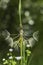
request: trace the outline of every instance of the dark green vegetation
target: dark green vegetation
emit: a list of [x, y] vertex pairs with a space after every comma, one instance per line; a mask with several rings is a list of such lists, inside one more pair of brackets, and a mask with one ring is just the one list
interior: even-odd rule
[[[33, 48], [32, 49], [32, 54], [30, 58], [30, 65], [43, 65], [43, 0], [30, 0], [32, 1], [29, 0], [29, 3], [28, 0], [22, 0], [22, 10], [24, 11], [28, 10], [30, 13], [30, 14], [35, 22], [35, 27], [34, 28], [35, 30], [39, 30], [39, 38], [38, 45]], [[18, 11], [18, 7], [19, 1], [17, 0], [12, 0], [8, 3], [8, 7], [6, 9], [0, 8], [0, 65], [1, 65], [2, 62], [1, 61], [3, 57], [5, 57], [7, 52], [9, 48], [8, 44], [6, 43], [1, 35], [1, 31], [6, 29], [12, 34], [17, 33], [15, 34], [19, 34], [19, 29], [18, 31], [19, 24], [19, 20]], [[26, 9], [26, 6], [25, 6], [28, 2], [29, 5]], [[23, 11], [22, 18], [23, 20], [24, 17], [24, 13]], [[12, 37], [14, 37], [13, 35]], [[41, 13], [41, 11], [42, 11], [42, 12]], [[35, 16], [36, 16], [36, 17], [35, 18]]]

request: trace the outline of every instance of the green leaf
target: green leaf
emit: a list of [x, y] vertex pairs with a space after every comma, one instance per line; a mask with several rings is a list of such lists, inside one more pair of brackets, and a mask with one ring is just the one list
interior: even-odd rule
[[30, 56], [31, 52], [30, 50], [26, 50], [27, 56]]
[[12, 65], [16, 65], [16, 63], [13, 59], [12, 64]]
[[8, 61], [6, 59], [5, 62], [3, 62], [4, 65], [8, 64]]

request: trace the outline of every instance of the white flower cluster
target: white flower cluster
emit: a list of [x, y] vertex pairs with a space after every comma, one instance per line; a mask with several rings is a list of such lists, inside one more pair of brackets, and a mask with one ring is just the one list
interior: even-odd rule
[[[7, 57], [10, 59], [13, 59], [13, 57], [11, 56]], [[2, 61], [5, 61], [7, 59], [3, 58]]]
[[1, 8], [6, 9], [7, 7], [7, 3], [8, 5], [9, 0], [1, 0], [0, 3], [0, 7], [3, 7]]

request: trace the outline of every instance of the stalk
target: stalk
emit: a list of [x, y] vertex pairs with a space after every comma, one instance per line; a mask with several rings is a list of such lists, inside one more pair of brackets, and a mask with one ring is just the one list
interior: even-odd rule
[[19, 16], [20, 24], [20, 28], [22, 28], [22, 25], [21, 14], [22, 9], [21, 4], [21, 0], [19, 0]]
[[23, 65], [27, 64], [25, 62], [25, 41], [23, 44]]
[[23, 65], [23, 39], [21, 35], [20, 38], [21, 36], [20, 45], [20, 54], [22, 58], [21, 59], [21, 65]]
[[[25, 45], [23, 45], [23, 31], [22, 26], [23, 28], [22, 24], [21, 13], [22, 10], [21, 7], [22, 9], [21, 4], [21, 0], [19, 0], [19, 15], [20, 27], [21, 31], [20, 29], [20, 54], [22, 58], [21, 59], [21, 65], [25, 65]], [[25, 43], [24, 42], [24, 44], [25, 44]]]
[[[20, 53], [21, 57], [23, 56], [22, 53], [23, 55], [22, 51], [23, 53], [22, 45], [23, 47], [23, 34], [21, 29], [20, 31]], [[19, 0], [19, 15], [20, 27], [22, 30], [22, 25], [21, 14], [21, 0]], [[23, 62], [22, 58], [21, 59], [21, 65], [24, 65], [22, 64]]]

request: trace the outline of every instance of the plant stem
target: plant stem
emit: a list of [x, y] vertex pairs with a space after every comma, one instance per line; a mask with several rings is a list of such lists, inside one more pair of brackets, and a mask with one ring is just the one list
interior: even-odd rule
[[27, 65], [28, 57], [27, 55], [26, 60], [26, 65]]
[[21, 8], [21, 0], [19, 0], [19, 14], [20, 26], [21, 30], [20, 31], [20, 54], [22, 58], [21, 59], [21, 65], [25, 65], [25, 45], [23, 49], [23, 33], [22, 26], [23, 28], [22, 24], [21, 15], [22, 8], [21, 10], [22, 6]]
[[23, 65], [23, 37], [21, 33], [21, 29], [20, 32], [20, 54], [22, 58], [21, 59], [21, 65]]
[[19, 0], [19, 16], [20, 24], [20, 28], [22, 28], [22, 24], [21, 15], [21, 9], [22, 11], [21, 7], [22, 9], [21, 4], [21, 0]]
[[[20, 27], [22, 30], [22, 25], [21, 14], [21, 0], [19, 0], [19, 17], [20, 23]], [[21, 35], [21, 29], [20, 31], [20, 54], [22, 58], [22, 49], [23, 40], [23, 36]], [[22, 59], [21, 60], [21, 65], [22, 65]]]
[[23, 65], [25, 65], [25, 43], [23, 43]]

